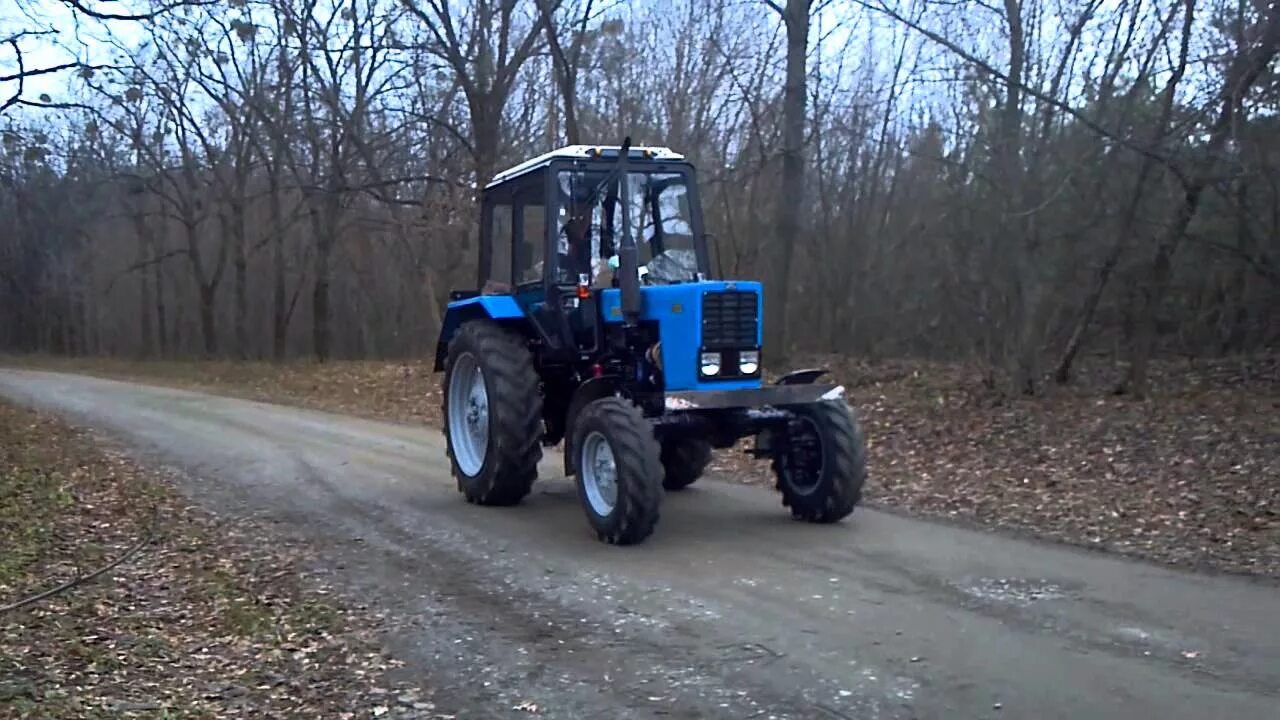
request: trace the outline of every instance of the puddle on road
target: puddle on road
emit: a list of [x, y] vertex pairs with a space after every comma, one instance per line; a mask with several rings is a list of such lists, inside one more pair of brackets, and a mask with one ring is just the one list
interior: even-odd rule
[[1059, 585], [1044, 579], [1008, 578], [996, 578], [984, 577], [958, 586], [961, 591], [970, 596], [981, 600], [1024, 607], [1040, 601], [1060, 599], [1066, 597], [1066, 591]]

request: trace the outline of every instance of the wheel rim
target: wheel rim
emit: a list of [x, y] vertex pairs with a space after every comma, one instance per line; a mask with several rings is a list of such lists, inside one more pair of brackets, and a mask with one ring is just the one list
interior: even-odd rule
[[483, 466], [487, 450], [489, 431], [489, 408], [483, 373], [475, 357], [468, 353], [460, 356], [454, 363], [450, 377], [448, 426], [455, 461], [462, 472], [469, 476], [477, 475]]
[[587, 500], [593, 512], [602, 517], [609, 515], [616, 506], [618, 494], [617, 467], [611, 447], [607, 439], [600, 432], [591, 432], [584, 440], [580, 458], [579, 469]]
[[821, 436], [817, 423], [809, 417], [800, 418], [804, 432], [798, 433], [789, 439], [787, 451], [787, 480], [792, 489], [799, 495], [808, 495], [817, 490], [821, 482], [825, 466], [825, 459]]

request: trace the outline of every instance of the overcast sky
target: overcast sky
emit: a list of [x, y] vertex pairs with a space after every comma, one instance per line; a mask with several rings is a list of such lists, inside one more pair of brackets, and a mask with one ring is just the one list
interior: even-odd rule
[[[127, 40], [138, 33], [137, 23], [124, 21], [103, 21], [79, 17], [57, 0], [0, 0], [0, 38], [8, 38], [22, 31], [48, 33], [42, 36], [22, 38], [19, 42], [22, 52], [22, 61], [28, 71], [79, 61], [91, 64], [103, 64], [111, 61], [111, 37]], [[72, 73], [62, 72], [27, 79], [23, 94], [25, 99], [36, 100], [43, 93], [55, 100], [70, 100], [69, 91], [75, 87]], [[17, 73], [18, 60], [11, 46], [7, 44], [0, 48], [0, 76]], [[121, 0], [112, 4], [112, 12], [124, 13], [145, 6], [132, 0]], [[12, 81], [0, 84], [0, 96], [7, 100], [18, 88], [18, 84]]]
[[[0, 40], [22, 31], [49, 33], [40, 37], [26, 37], [19, 41], [28, 71], [74, 61], [100, 65], [112, 62], [113, 44], [135, 45], [143, 39], [145, 24], [128, 21], [100, 21], [74, 14], [59, 0], [0, 0]], [[892, 47], [906, 30], [851, 4], [837, 1], [826, 5], [826, 13], [815, 21], [813, 39], [823, 38], [822, 73], [828, 76], [838, 64], [846, 83], [871, 65], [878, 66], [877, 81], [887, 82], [896, 55]], [[901, 108], [918, 110], [935, 102], [945, 103], [953, 79], [954, 59], [935, 45], [914, 43], [903, 72], [912, 78], [900, 96]], [[997, 68], [1002, 64], [1003, 20], [996, 11], [981, 9], [956, 14], [930, 15], [943, 12], [933, 8], [924, 14], [930, 24], [936, 21], [946, 27], [946, 34], [981, 57], [990, 57]], [[61, 72], [28, 79], [22, 97], [34, 101], [46, 93], [53, 101], [74, 99], [79, 83], [72, 72]], [[1043, 33], [1050, 43], [1061, 28], [1054, 14], [1071, 10], [1046, 2]], [[121, 13], [146, 11], [146, 0], [120, 0], [97, 5]], [[18, 68], [12, 46], [0, 44], [0, 76], [16, 72]], [[1086, 49], [1113, 29], [1098, 22], [1081, 38]], [[0, 82], [0, 103], [17, 91], [17, 82]], [[1192, 67], [1184, 92], [1196, 92], [1199, 67]], [[19, 119], [31, 112], [46, 113], [55, 111], [10, 109], [8, 119]], [[916, 13], [926, 6], [905, 0], [897, 5]], [[1102, 0], [1102, 8], [1113, 9], [1116, 0]], [[1196, 47], [1193, 56], [1207, 52], [1207, 48]], [[760, 2], [761, 11], [770, 14]], [[1070, 75], [1078, 81], [1080, 73]]]

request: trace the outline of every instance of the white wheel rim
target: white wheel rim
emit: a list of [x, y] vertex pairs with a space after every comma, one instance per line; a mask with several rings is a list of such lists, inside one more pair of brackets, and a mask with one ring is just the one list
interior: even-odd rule
[[468, 476], [476, 476], [483, 466], [486, 455], [489, 433], [489, 408], [483, 373], [474, 356], [468, 353], [456, 358], [450, 376], [448, 401], [449, 406], [448, 421], [449, 434], [455, 461], [462, 472]]
[[580, 456], [579, 470], [587, 500], [593, 512], [602, 517], [610, 515], [616, 506], [618, 493], [617, 468], [611, 447], [607, 439], [599, 432], [591, 432], [584, 440]]

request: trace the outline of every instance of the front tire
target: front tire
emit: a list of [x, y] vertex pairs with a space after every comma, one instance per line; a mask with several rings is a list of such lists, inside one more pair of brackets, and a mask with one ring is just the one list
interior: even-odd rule
[[663, 488], [669, 491], [679, 491], [690, 485], [700, 478], [712, 459], [712, 447], [706, 440], [685, 438], [673, 438], [662, 442], [661, 457], [664, 468]]
[[785, 434], [775, 430], [773, 467], [785, 506], [789, 507], [794, 518], [815, 523], [834, 523], [851, 514], [860, 501], [866, 477], [865, 440], [849, 406], [844, 401], [828, 401], [791, 408], [797, 417], [788, 422]]
[[572, 446], [576, 455], [577, 484], [580, 499], [590, 524], [601, 541], [619, 545], [640, 543], [652, 533], [659, 519], [663, 468], [660, 457], [661, 451], [650, 424], [635, 405], [621, 398], [607, 397], [591, 402], [580, 412], [574, 425]]
[[537, 475], [537, 465], [542, 456], [541, 439], [542, 398], [531, 354], [522, 338], [488, 321], [473, 321], [464, 324], [450, 341], [443, 390], [443, 413], [448, 454], [459, 489], [469, 502], [484, 505], [514, 505], [527, 495]]

